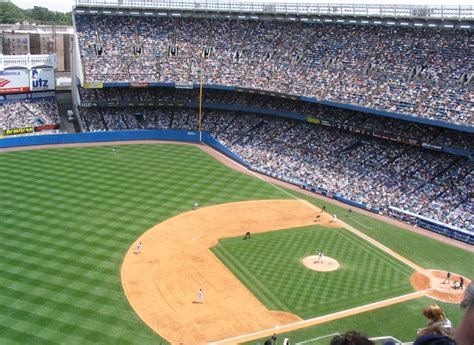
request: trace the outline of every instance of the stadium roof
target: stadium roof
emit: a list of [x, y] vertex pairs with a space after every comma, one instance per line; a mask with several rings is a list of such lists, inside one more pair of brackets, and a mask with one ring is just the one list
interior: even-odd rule
[[[76, 12], [78, 12], [78, 7], [123, 10], [137, 10], [136, 14], [153, 15], [155, 11], [169, 11], [199, 13], [217, 13], [238, 14], [295, 16], [312, 17], [316, 16], [333, 17], [361, 17], [392, 18], [423, 19], [431, 19], [435, 20], [444, 19], [463, 21], [469, 21], [474, 20], [474, 6], [468, 5], [447, 5], [433, 6], [417, 5], [358, 4], [286, 3], [252, 2], [244, 1], [210, 0], [203, 1], [195, 0], [76, 0]], [[125, 14], [133, 14], [135, 13], [121, 13]]]

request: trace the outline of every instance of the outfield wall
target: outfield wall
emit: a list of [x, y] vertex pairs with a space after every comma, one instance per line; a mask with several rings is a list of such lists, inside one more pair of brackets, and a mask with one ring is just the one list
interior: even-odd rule
[[190, 142], [199, 142], [199, 132], [195, 131], [169, 130], [135, 130], [131, 131], [110, 131], [90, 132], [66, 134], [37, 135], [6, 138], [0, 139], [0, 148], [8, 148], [22, 146], [51, 145], [61, 144], [84, 143], [100, 142], [123, 141], [150, 140], [164, 140]]
[[[66, 134], [34, 135], [29, 136], [7, 137], [0, 139], [0, 149], [28, 146], [85, 143], [104, 142], [127, 141], [156, 140], [185, 142], [196, 143], [204, 143], [247, 168], [292, 184], [315, 193], [340, 201], [351, 206], [356, 207], [370, 211], [374, 213], [380, 213], [379, 209], [373, 208], [369, 205], [352, 201], [341, 196], [321, 188], [308, 185], [300, 181], [289, 179], [283, 176], [277, 174], [253, 167], [249, 163], [220, 143], [211, 135], [207, 132], [179, 130], [134, 130], [130, 131], [107, 131]], [[412, 218], [408, 220], [403, 218], [392, 215], [395, 218], [406, 221], [415, 225], [470, 244], [474, 244], [474, 235], [470, 233], [428, 219], [411, 213]]]
[[7, 137], [0, 139], [0, 149], [7, 148], [29, 146], [67, 144], [101, 142], [128, 141], [153, 140], [188, 142], [197, 143], [202, 142], [206, 144], [239, 163], [248, 168], [249, 164], [236, 154], [221, 144], [207, 132], [179, 130], [130, 130], [128, 131], [107, 131], [64, 134], [36, 135], [12, 137]]

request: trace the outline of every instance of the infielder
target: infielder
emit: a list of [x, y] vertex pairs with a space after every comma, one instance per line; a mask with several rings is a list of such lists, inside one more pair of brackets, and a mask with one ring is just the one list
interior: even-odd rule
[[199, 304], [203, 304], [203, 301], [204, 297], [202, 289], [199, 289], [198, 296], [198, 302]]
[[139, 254], [141, 253], [141, 246], [142, 248], [141, 242], [139, 242], [136, 247], [136, 253]]
[[335, 214], [333, 214], [333, 218], [332, 221], [335, 222], [337, 221], [337, 215]]
[[197, 210], [199, 206], [197, 202], [195, 204], [194, 202], [193, 209], [193, 210]]

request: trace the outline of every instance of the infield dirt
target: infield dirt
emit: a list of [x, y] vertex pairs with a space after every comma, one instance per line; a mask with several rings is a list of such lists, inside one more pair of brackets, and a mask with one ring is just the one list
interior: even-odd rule
[[[186, 212], [157, 225], [142, 235], [137, 241], [142, 243], [142, 250], [140, 254], [135, 253], [135, 243], [128, 251], [121, 270], [121, 277], [124, 290], [130, 304], [144, 322], [155, 331], [174, 344], [191, 344], [206, 343], [229, 337], [252, 332], [302, 320], [291, 313], [268, 310], [212, 253], [209, 248], [215, 245], [220, 238], [242, 236], [247, 232], [256, 233], [292, 228], [315, 224], [315, 210], [299, 200], [263, 200], [232, 203], [219, 205]], [[340, 227], [339, 223], [332, 222], [329, 215], [323, 213], [318, 224], [327, 227]], [[197, 303], [200, 287], [204, 293], [204, 304]]]
[[[456, 274], [452, 274], [449, 283], [446, 278], [447, 276], [447, 271], [431, 270], [424, 270], [422, 271], [418, 271], [412, 274], [410, 281], [413, 287], [419, 291], [424, 290], [426, 295], [431, 298], [445, 302], [452, 303], [460, 303], [463, 297], [464, 291], [463, 289], [454, 289], [453, 284], [454, 281], [459, 281], [460, 275]], [[464, 277], [464, 285], [465, 287], [469, 285], [471, 281], [467, 278]]]

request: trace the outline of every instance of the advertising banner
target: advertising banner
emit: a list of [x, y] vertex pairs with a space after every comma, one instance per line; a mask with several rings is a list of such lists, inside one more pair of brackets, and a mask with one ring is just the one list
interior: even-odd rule
[[9, 70], [0, 71], [0, 94], [28, 92], [30, 91], [29, 78], [28, 74], [28, 70], [24, 69], [11, 69]]
[[55, 73], [53, 68], [32, 68], [30, 72], [30, 91], [40, 91], [55, 90]]
[[193, 89], [193, 83], [177, 83], [179, 82], [175, 83], [175, 88], [178, 89]]
[[104, 86], [102, 82], [87, 82], [85, 83], [84, 84], [84, 88], [87, 89], [100, 89]]
[[309, 117], [306, 118], [307, 122], [316, 124], [320, 124], [321, 122], [321, 120], [317, 118]]
[[81, 101], [80, 106], [86, 108], [97, 106], [97, 103], [95, 102], [82, 102]]
[[145, 88], [149, 87], [149, 83], [145, 82], [137, 82], [133, 83], [130, 83], [129, 86], [133, 88]]
[[48, 124], [46, 125], [38, 126], [34, 127], [34, 132], [37, 132], [51, 130], [58, 129], [60, 128], [60, 124]]
[[3, 135], [5, 136], [22, 134], [31, 133], [33, 133], [34, 129], [33, 127], [24, 127], [26, 128], [22, 128], [8, 129], [3, 131]]
[[49, 124], [45, 125], [33, 127], [29, 127], [17, 128], [3, 130], [2, 134], [5, 136], [17, 135], [33, 133], [34, 132], [38, 132], [50, 130], [59, 129], [60, 128], [60, 124]]

